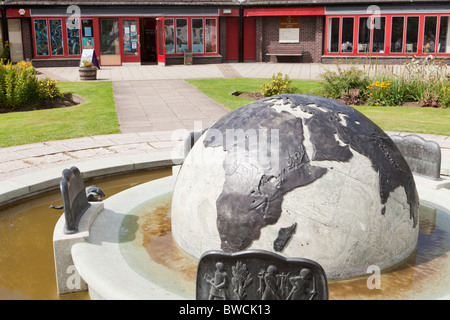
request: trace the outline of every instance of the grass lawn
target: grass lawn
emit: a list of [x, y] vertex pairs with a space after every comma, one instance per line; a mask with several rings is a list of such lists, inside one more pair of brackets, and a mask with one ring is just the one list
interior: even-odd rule
[[[389, 131], [420, 133], [444, 135], [450, 135], [450, 108], [445, 109], [413, 107], [386, 107], [356, 106], [355, 108], [367, 116], [384, 130]], [[239, 78], [237, 79], [217, 79], [185, 80], [191, 84], [214, 100], [220, 103], [230, 110], [233, 110], [254, 100], [245, 99], [230, 95], [232, 91], [249, 92], [260, 92], [260, 86], [270, 79], [249, 79]], [[309, 81], [293, 80], [292, 85], [298, 88], [297, 93], [307, 93], [312, 89], [316, 89], [320, 87], [320, 81]]]
[[450, 136], [450, 109], [419, 107], [384, 107], [362, 106], [355, 106], [355, 108], [364, 114], [378, 125], [384, 130], [390, 131], [407, 132], [445, 135]]
[[[260, 88], [262, 84], [268, 81], [269, 79], [236, 78], [234, 79], [189, 79], [184, 81], [186, 81], [211, 98], [225, 106], [229, 109], [232, 110], [236, 109], [243, 105], [255, 100], [240, 98], [229, 94], [234, 91], [243, 92], [261, 92]], [[291, 85], [297, 89], [296, 93], [308, 93], [310, 89], [314, 89], [320, 87], [320, 81], [307, 81], [293, 80]]]
[[85, 98], [84, 103], [77, 106], [63, 108], [31, 111], [0, 114], [0, 147], [26, 144], [54, 140], [73, 138], [94, 135], [120, 133], [113, 94], [112, 82], [77, 82], [75, 83], [59, 83], [62, 92], [66, 93], [68, 92], [77, 94]]

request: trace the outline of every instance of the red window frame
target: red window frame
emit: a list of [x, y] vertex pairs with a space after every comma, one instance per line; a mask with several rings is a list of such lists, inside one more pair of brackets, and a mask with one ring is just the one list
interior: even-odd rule
[[[69, 50], [67, 40], [67, 19], [70, 19], [70, 17], [62, 17], [56, 16], [54, 17], [33, 17], [31, 22], [32, 28], [33, 48], [33, 52], [34, 58], [38, 59], [61, 58], [76, 58], [81, 57], [82, 46], [81, 31], [81, 18], [76, 18], [78, 19], [78, 23], [80, 35], [80, 55], [72, 55], [68, 54]], [[49, 34], [50, 26], [49, 20], [61, 20], [61, 23], [63, 35], [62, 42], [63, 40], [63, 55], [52, 55], [51, 48], [51, 43], [50, 39], [48, 35]], [[47, 29], [48, 49], [49, 55], [43, 56], [37, 55], [36, 48], [35, 25], [34, 20], [47, 20]]]
[[[376, 52], [372, 52], [373, 46], [373, 27], [370, 33], [370, 50], [367, 52], [361, 53], [357, 50], [359, 42], [359, 22], [361, 17], [372, 17], [371, 23], [373, 26], [373, 15], [368, 15], [364, 14], [358, 15], [327, 15], [325, 21], [324, 46], [324, 56], [331, 56], [341, 55], [354, 56], [365, 56], [369, 55], [378, 56], [384, 56], [388, 55], [393, 56], [418, 55], [424, 56], [429, 55], [449, 56], [450, 53], [438, 52], [438, 41], [440, 37], [440, 27], [441, 17], [446, 16], [450, 17], [450, 13], [407, 13], [403, 14], [382, 14], [378, 16], [386, 18], [385, 26], [384, 53]], [[435, 52], [423, 52], [424, 42], [425, 17], [437, 17], [435, 43]], [[408, 17], [419, 17], [417, 52], [406, 52], [406, 43], [407, 23]], [[392, 17], [403, 17], [404, 19], [402, 52], [391, 52], [392, 34]], [[341, 52], [342, 36], [342, 22], [345, 17], [354, 18], [353, 41], [353, 48], [352, 52]], [[339, 18], [339, 43], [338, 52], [328, 52], [328, 34], [330, 18]]]
[[[203, 24], [203, 52], [199, 53], [193, 52], [193, 55], [207, 56], [208, 55], [217, 55], [219, 51], [219, 24], [218, 17], [214, 16], [211, 17], [207, 16], [169, 16], [164, 18], [166, 19], [164, 20], [173, 19], [174, 23], [174, 53], [166, 53], [167, 56], [180, 56], [184, 54], [184, 52], [177, 52], [176, 43], [177, 32], [176, 27], [176, 19], [186, 19], [188, 26], [188, 49], [192, 51], [192, 44], [193, 46], [192, 39], [192, 19], [201, 19]], [[206, 52], [205, 30], [206, 24], [206, 19], [211, 19], [216, 21], [216, 50], [213, 52]]]

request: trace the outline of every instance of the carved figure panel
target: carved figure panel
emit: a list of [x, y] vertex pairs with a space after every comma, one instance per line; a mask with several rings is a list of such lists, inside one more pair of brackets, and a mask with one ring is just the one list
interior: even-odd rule
[[328, 300], [328, 287], [325, 272], [319, 264], [309, 259], [297, 258], [288, 259], [270, 252], [261, 250], [250, 250], [231, 254], [220, 251], [207, 251], [201, 258], [198, 265], [196, 295], [197, 300], [215, 299], [226, 300]]

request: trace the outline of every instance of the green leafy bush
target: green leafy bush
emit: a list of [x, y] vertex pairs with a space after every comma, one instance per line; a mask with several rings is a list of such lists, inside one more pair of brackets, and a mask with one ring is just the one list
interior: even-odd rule
[[268, 97], [275, 95], [289, 93], [293, 93], [297, 90], [291, 85], [292, 81], [289, 78], [287, 74], [286, 74], [283, 79], [283, 75], [280, 71], [277, 75], [273, 75], [271, 80], [270, 81], [265, 83], [261, 86], [262, 94], [263, 96]]
[[45, 79], [38, 80], [34, 68], [31, 63], [22, 61], [14, 65], [10, 64], [0, 64], [0, 107], [7, 108], [14, 110], [19, 109], [21, 106], [29, 104], [36, 104], [46, 100], [54, 100], [62, 98], [62, 94], [57, 86], [57, 82], [53, 80]]
[[359, 89], [359, 92], [364, 93], [366, 87], [370, 82], [368, 77], [363, 70], [357, 69], [356, 67], [352, 66], [348, 68], [343, 68], [338, 63], [336, 71], [328, 70], [321, 74], [322, 78], [325, 80], [321, 89], [319, 92], [320, 95], [334, 99], [339, 99], [343, 94], [348, 93], [352, 89]]

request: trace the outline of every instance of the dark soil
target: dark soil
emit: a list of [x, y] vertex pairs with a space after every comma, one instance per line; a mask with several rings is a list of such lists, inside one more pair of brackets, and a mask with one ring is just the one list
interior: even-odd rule
[[233, 92], [232, 95], [234, 95], [238, 97], [243, 98], [257, 100], [264, 98], [264, 96], [263, 95], [259, 93], [245, 92]]
[[32, 105], [25, 105], [15, 110], [10, 110], [12, 109], [0, 107], [0, 113], [21, 112], [25, 111], [29, 111], [49, 109], [69, 107], [81, 104], [84, 100], [84, 98], [78, 95], [69, 93], [63, 93], [63, 100], [58, 100], [44, 101], [38, 104]]

